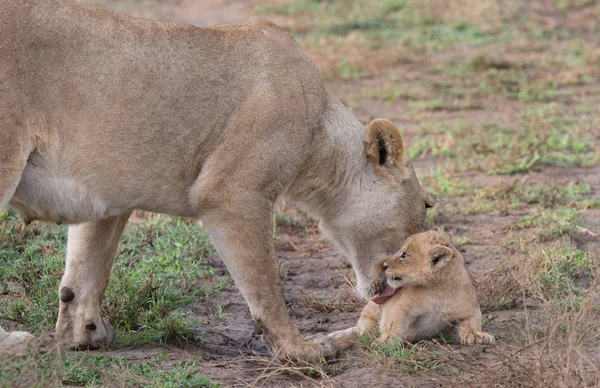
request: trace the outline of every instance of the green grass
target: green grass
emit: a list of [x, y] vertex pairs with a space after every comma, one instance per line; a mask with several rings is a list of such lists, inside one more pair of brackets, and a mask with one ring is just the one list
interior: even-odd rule
[[590, 185], [585, 183], [582, 184], [570, 182], [565, 185], [560, 185], [544, 184], [538, 183], [527, 186], [520, 186], [514, 193], [514, 198], [520, 202], [529, 205], [538, 204], [546, 208], [558, 205], [567, 205], [571, 204], [583, 206], [590, 204], [584, 196], [591, 193]]
[[431, 170], [426, 180], [428, 188], [436, 195], [444, 195], [455, 196], [465, 194], [467, 191], [467, 185], [458, 177], [453, 175], [450, 169], [445, 166], [441, 166]]
[[490, 175], [507, 175], [525, 173], [544, 165], [564, 167], [581, 166], [590, 166], [600, 161], [600, 155], [594, 147], [595, 142], [593, 136], [595, 128], [591, 118], [577, 118], [569, 114], [564, 107], [554, 104], [543, 104], [532, 108], [523, 109], [518, 116], [519, 126], [515, 129], [496, 124], [468, 125], [460, 121], [453, 124], [442, 124], [431, 126], [424, 126], [421, 130], [421, 135], [409, 146], [408, 153], [410, 157], [415, 158], [425, 154], [430, 154], [455, 160], [466, 170], [480, 169]]
[[[522, 35], [520, 29], [492, 27], [487, 21], [478, 21], [468, 16], [464, 17], [459, 9], [445, 15], [427, 4], [414, 0], [388, 0], [376, 2], [363, 2], [356, 0], [332, 0], [325, 2], [310, 0], [293, 0], [283, 4], [261, 5], [256, 8], [257, 13], [264, 15], [293, 15], [301, 25], [303, 44], [317, 44], [322, 38], [333, 38], [353, 35], [357, 41], [370, 45], [376, 45], [400, 42], [408, 48], [419, 51], [442, 51], [460, 47], [477, 46], [496, 41], [506, 41], [516, 39]], [[502, 9], [507, 24], [518, 15], [510, 6]], [[485, 6], [494, 6], [488, 0]], [[304, 24], [308, 25], [308, 34], [304, 33], [307, 29]]]
[[165, 369], [164, 364], [169, 361], [169, 355], [165, 354], [146, 359], [142, 362], [135, 362], [124, 356], [111, 356], [66, 352], [60, 349], [34, 349], [22, 357], [16, 357], [0, 356], [0, 387], [16, 386], [43, 387], [58, 385], [65, 386], [114, 386], [115, 384], [136, 387], [196, 387], [211, 388], [220, 386], [201, 376], [196, 364], [199, 360], [192, 362], [172, 362], [169, 367]]
[[571, 300], [576, 296], [576, 300], [580, 300], [584, 295], [593, 275], [594, 265], [591, 254], [582, 250], [575, 249], [569, 244], [558, 244], [540, 250], [541, 262], [538, 271], [538, 275], [539, 283], [542, 293], [547, 299], [552, 301]]
[[[184, 342], [195, 339], [195, 331], [200, 323], [185, 311], [185, 306], [219, 292], [227, 284], [223, 279], [214, 277], [214, 271], [207, 266], [207, 258], [212, 249], [207, 235], [195, 221], [153, 215], [143, 224], [128, 226], [122, 238], [120, 248], [103, 302], [103, 313], [116, 328], [118, 333], [116, 346], [162, 341]], [[57, 317], [58, 303], [57, 291], [64, 265], [66, 238], [66, 228], [37, 224], [26, 227], [8, 212], [3, 212], [0, 233], [2, 244], [0, 252], [0, 278], [4, 279], [0, 287], [0, 320], [10, 321], [13, 326], [29, 331], [42, 332], [53, 327]], [[202, 286], [197, 284], [202, 279]]]
[[408, 343], [396, 338], [388, 342], [382, 341], [370, 335], [364, 335], [360, 337], [360, 344], [365, 351], [368, 358], [373, 359], [383, 358], [386, 360], [392, 360], [394, 367], [398, 369], [402, 375], [402, 373], [412, 374], [427, 371], [435, 371], [440, 368], [440, 362], [439, 357], [441, 353], [429, 350], [427, 341], [414, 344]]
[[511, 183], [507, 182], [475, 188], [468, 196], [472, 199], [470, 207], [465, 207], [466, 214], [488, 213], [500, 208], [508, 210], [538, 210], [559, 207], [568, 207], [577, 212], [587, 209], [600, 207], [600, 201], [592, 195], [589, 184], [583, 183], [576, 183], [572, 181], [562, 185], [546, 183], [520, 184], [516, 182]]
[[[214, 270], [207, 265], [207, 257], [213, 251], [207, 235], [196, 221], [153, 215], [145, 222], [127, 227], [121, 241], [120, 248], [103, 302], [103, 313], [117, 329], [116, 342], [110, 347], [119, 348], [144, 343], [167, 342], [181, 343], [200, 340], [196, 330], [203, 323], [186, 310], [187, 305], [215, 295], [227, 284], [226, 280], [214, 276]], [[41, 333], [51, 330], [57, 318], [58, 300], [57, 290], [64, 267], [67, 228], [35, 223], [27, 227], [7, 210], [0, 214], [0, 280], [0, 325]], [[175, 364], [167, 368], [158, 360], [141, 363], [132, 362], [126, 357], [97, 356], [86, 353], [74, 353], [53, 349], [34, 349], [24, 357], [0, 361], [0, 382], [12, 382], [17, 385], [44, 386], [60, 381], [64, 385], [88, 386], [119, 381], [131, 386], [204, 387], [216, 386], [200, 376], [194, 362]], [[227, 319], [221, 310], [220, 318]]]
[[365, 77], [369, 75], [369, 73], [367, 70], [360, 67], [352, 64], [345, 60], [343, 60], [338, 64], [337, 71], [338, 75], [343, 79], [356, 79]]
[[526, 216], [516, 224], [517, 228], [524, 229], [528, 229], [535, 228], [537, 241], [544, 242], [554, 240], [564, 235], [569, 235], [574, 236], [578, 235], [577, 228], [580, 223], [580, 211], [574, 208], [559, 207], [552, 209], [534, 209], [533, 214]]

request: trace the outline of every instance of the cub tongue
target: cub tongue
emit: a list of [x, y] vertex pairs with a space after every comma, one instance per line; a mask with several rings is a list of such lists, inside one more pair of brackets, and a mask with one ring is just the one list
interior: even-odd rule
[[388, 298], [392, 297], [398, 290], [400, 288], [393, 288], [388, 286], [379, 294], [371, 299], [371, 300], [377, 304], [381, 304], [385, 302]]

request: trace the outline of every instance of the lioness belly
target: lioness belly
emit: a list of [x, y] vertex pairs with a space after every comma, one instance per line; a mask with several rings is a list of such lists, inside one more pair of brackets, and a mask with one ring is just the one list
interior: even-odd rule
[[[72, 163], [61, 162], [61, 157], [56, 153], [52, 152], [42, 155], [34, 151], [30, 157], [15, 193], [8, 205], [21, 217], [28, 222], [36, 220], [68, 224], [75, 224], [122, 214], [132, 209], [140, 209], [182, 216], [194, 216], [186, 198], [178, 192], [173, 192], [174, 182], [164, 181], [160, 186], [148, 179], [134, 179], [136, 168], [130, 165], [131, 174], [107, 174], [107, 169], [91, 166], [85, 166], [86, 162], [82, 160]], [[101, 161], [110, 166], [111, 160]]]
[[38, 220], [60, 223], [78, 223], [118, 214], [125, 209], [113, 209], [109, 208], [107, 201], [93, 189], [76, 177], [70, 175], [68, 171], [63, 171], [51, 168], [47, 165], [28, 163], [24, 171], [16, 191], [9, 204], [22, 218], [28, 222]]

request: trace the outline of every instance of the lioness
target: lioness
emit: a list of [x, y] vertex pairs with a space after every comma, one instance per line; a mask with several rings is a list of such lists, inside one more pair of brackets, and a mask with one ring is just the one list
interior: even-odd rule
[[380, 332], [380, 340], [387, 341], [393, 338], [399, 338], [410, 342], [434, 338], [439, 333], [447, 333], [459, 339], [460, 343], [465, 345], [494, 343], [494, 337], [482, 331], [482, 316], [472, 281], [465, 267], [464, 259], [459, 251], [453, 246], [448, 238], [435, 231], [430, 231], [410, 236], [400, 250], [391, 258], [382, 260], [377, 264], [378, 270], [385, 273], [388, 286], [383, 292], [373, 298], [362, 311], [357, 327], [333, 333], [329, 336], [338, 340], [344, 350], [354, 345], [356, 335], [368, 333], [375, 334]]
[[206, 28], [148, 21], [65, 0], [4, 0], [0, 8], [0, 209], [8, 205], [27, 221], [39, 220], [70, 224], [65, 272], [59, 288], [60, 304], [55, 334], [76, 347], [96, 347], [112, 340], [115, 331], [101, 314], [101, 300], [107, 286], [118, 242], [132, 210], [138, 209], [201, 219], [227, 268], [247, 302], [258, 331], [281, 357], [313, 361], [338, 351], [333, 341], [304, 341], [286, 312], [271, 233], [272, 205], [283, 194], [321, 218], [321, 227], [351, 261], [358, 280], [358, 291], [365, 297], [379, 292], [383, 284], [374, 270], [374, 261], [397, 250], [401, 241], [420, 230], [432, 198], [422, 189], [406, 156], [399, 132], [388, 120], [376, 119], [365, 129], [341, 102], [328, 92], [317, 68], [289, 34], [268, 21], [257, 21], [244, 26], [218, 26]]

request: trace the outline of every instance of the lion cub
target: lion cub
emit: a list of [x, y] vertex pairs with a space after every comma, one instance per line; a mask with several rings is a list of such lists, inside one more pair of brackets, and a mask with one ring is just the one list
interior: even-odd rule
[[381, 340], [385, 341], [397, 337], [410, 342], [434, 338], [439, 332], [456, 336], [462, 345], [494, 343], [494, 337], [482, 331], [482, 316], [472, 281], [466, 269], [462, 255], [451, 243], [449, 239], [434, 231], [429, 231], [411, 236], [396, 254], [377, 263], [377, 270], [386, 274], [388, 286], [383, 292], [373, 298], [362, 311], [357, 327], [333, 333], [329, 335], [337, 340], [344, 350], [353, 345], [356, 335], [367, 333], [380, 333]]

